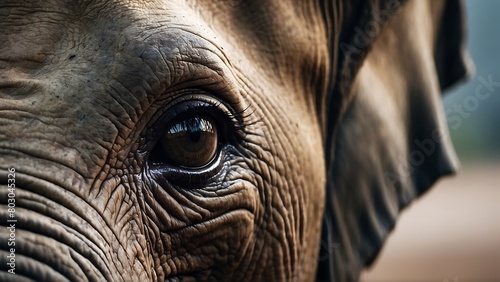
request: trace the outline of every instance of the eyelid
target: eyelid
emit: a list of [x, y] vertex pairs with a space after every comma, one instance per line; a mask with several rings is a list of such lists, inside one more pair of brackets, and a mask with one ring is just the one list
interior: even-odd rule
[[172, 115], [169, 120], [164, 120], [163, 125], [164, 123], [165, 130], [170, 130], [178, 124], [182, 123], [189, 119], [194, 117], [198, 117], [203, 119], [204, 116], [211, 120], [215, 121], [215, 126], [217, 126], [219, 132], [225, 136], [219, 136], [225, 140], [227, 139], [225, 135], [230, 133], [232, 127], [234, 127], [230, 118], [230, 112], [223, 107], [219, 104], [208, 104], [204, 102], [198, 101], [194, 101], [192, 102], [188, 102], [179, 104]]
[[[221, 150], [210, 164], [200, 169], [195, 170], [172, 166], [156, 166], [146, 163], [146, 169], [152, 172], [151, 174], [156, 181], [165, 182], [169, 182], [176, 185], [187, 188], [197, 188], [202, 187], [208, 183], [214, 181], [226, 172], [222, 169], [226, 166], [226, 160], [227, 155], [225, 151]], [[159, 184], [163, 186], [166, 184]]]
[[223, 125], [223, 129], [222, 133], [232, 141], [239, 139], [246, 135], [244, 119], [248, 118], [253, 112], [251, 112], [247, 115], [245, 115], [249, 108], [248, 107], [238, 112], [234, 110], [232, 106], [209, 94], [192, 94], [188, 95], [183, 95], [173, 100], [154, 123], [150, 128], [154, 130], [148, 130], [148, 136], [154, 135], [160, 124], [161, 125], [165, 126], [177, 119], [181, 119], [186, 115], [190, 115], [195, 113], [206, 114], [210, 114], [215, 120]]
[[197, 114], [202, 115], [206, 115], [215, 121], [219, 134], [219, 140], [221, 144], [229, 144], [234, 145], [238, 144], [244, 135], [242, 123], [240, 114], [235, 112], [233, 108], [213, 96], [204, 93], [202, 94], [185, 94], [174, 99], [161, 111], [156, 114], [157, 116], [144, 133], [141, 148], [147, 155], [153, 150], [164, 132], [177, 121], [190, 117]]
[[143, 156], [144, 161], [148, 161], [150, 155], [163, 134], [172, 121], [185, 115], [190, 115], [196, 112], [202, 114], [209, 113], [217, 123], [220, 136], [219, 140], [221, 144], [229, 145], [235, 148], [239, 148], [245, 139], [247, 134], [246, 127], [258, 121], [247, 122], [249, 116], [254, 113], [249, 106], [242, 110], [241, 104], [233, 105], [221, 100], [215, 96], [202, 90], [185, 90], [170, 99], [167, 104], [162, 109], [155, 113], [141, 135], [138, 153]]

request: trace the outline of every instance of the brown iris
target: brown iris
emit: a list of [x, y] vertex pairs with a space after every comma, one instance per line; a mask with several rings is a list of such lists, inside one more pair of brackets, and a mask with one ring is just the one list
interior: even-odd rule
[[217, 152], [218, 142], [218, 135], [216, 125], [212, 118], [203, 115], [193, 116], [178, 120], [167, 127], [166, 131], [161, 140], [163, 151], [166, 155], [166, 159], [171, 163], [178, 166], [196, 168], [205, 166], [213, 159]]

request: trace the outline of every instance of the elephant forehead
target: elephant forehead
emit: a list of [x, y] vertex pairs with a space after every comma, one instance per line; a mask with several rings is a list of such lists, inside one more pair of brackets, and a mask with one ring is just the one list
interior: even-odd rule
[[[228, 57], [238, 69], [250, 72], [252, 67], [274, 82], [302, 88], [305, 81], [309, 89], [299, 89], [295, 91], [287, 91], [288, 95], [297, 95], [299, 99], [310, 98], [317, 92], [324, 94], [329, 72], [327, 65], [329, 61], [324, 26], [321, 22], [321, 11], [311, 3], [305, 14], [302, 9], [293, 9], [279, 1], [269, 1], [270, 9], [264, 9], [260, 2], [238, 0], [222, 6], [216, 1], [86, 1], [71, 2], [56, 0], [43, 1], [7, 1], [0, 4], [0, 32], [6, 40], [6, 46], [0, 49], [0, 63], [7, 67], [12, 66], [14, 61], [17, 69], [25, 66], [19, 62], [24, 61], [28, 70], [59, 61], [78, 56], [85, 59], [97, 69], [97, 64], [106, 65], [116, 63], [115, 59], [123, 59], [130, 62], [130, 57], [144, 57], [156, 62], [200, 59], [207, 66], [216, 66], [210, 56], [230, 65]], [[184, 35], [175, 34], [172, 29], [185, 31]], [[317, 78], [320, 73], [322, 80]]]
[[55, 44], [60, 40], [63, 35], [62, 23], [66, 20], [64, 16], [53, 9], [44, 9], [38, 6], [42, 1], [30, 4], [23, 1], [3, 1], [0, 4], [0, 38], [2, 39], [0, 43], [0, 69], [6, 69], [14, 66], [19, 69], [34, 69], [40, 66], [49, 56], [53, 55], [55, 48]]

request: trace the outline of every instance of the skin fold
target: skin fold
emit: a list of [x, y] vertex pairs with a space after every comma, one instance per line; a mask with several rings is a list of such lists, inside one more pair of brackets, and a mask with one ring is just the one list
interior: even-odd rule
[[[363, 267], [373, 260], [401, 209], [431, 186], [436, 179], [455, 170], [457, 163], [450, 141], [440, 99], [441, 91], [467, 74], [467, 62], [463, 47], [462, 11], [459, 1], [328, 1], [270, 0], [200, 1], [182, 0], [154, 1], [124, 0], [102, 1], [6, 1], [0, 1], [0, 205], [0, 253], [0, 281], [11, 279], [8, 240], [8, 168], [15, 168], [16, 281], [334, 281], [354, 281]], [[192, 149], [186, 142], [164, 142], [163, 135], [192, 125], [203, 119], [206, 135], [188, 135], [193, 140], [218, 137], [213, 150], [206, 149], [210, 161], [198, 165], [196, 156], [183, 166], [183, 148]], [[413, 141], [430, 139], [434, 133], [441, 137], [424, 160], [416, 166], [410, 157], [420, 147]], [[361, 39], [358, 30], [365, 33], [369, 24], [377, 30]]]

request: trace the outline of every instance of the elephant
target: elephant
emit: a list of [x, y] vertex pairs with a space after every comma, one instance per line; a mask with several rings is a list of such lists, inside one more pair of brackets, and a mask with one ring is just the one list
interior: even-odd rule
[[237, 0], [227, 1], [205, 0], [135, 0], [25, 1], [4, 0], [0, 1], [0, 208], [1, 281], [352, 281], [358, 279], [362, 269], [373, 261], [403, 208], [433, 185], [441, 177], [455, 172], [459, 163], [451, 143], [440, 93], [471, 74], [472, 63], [465, 48], [464, 9], [460, 0]]

